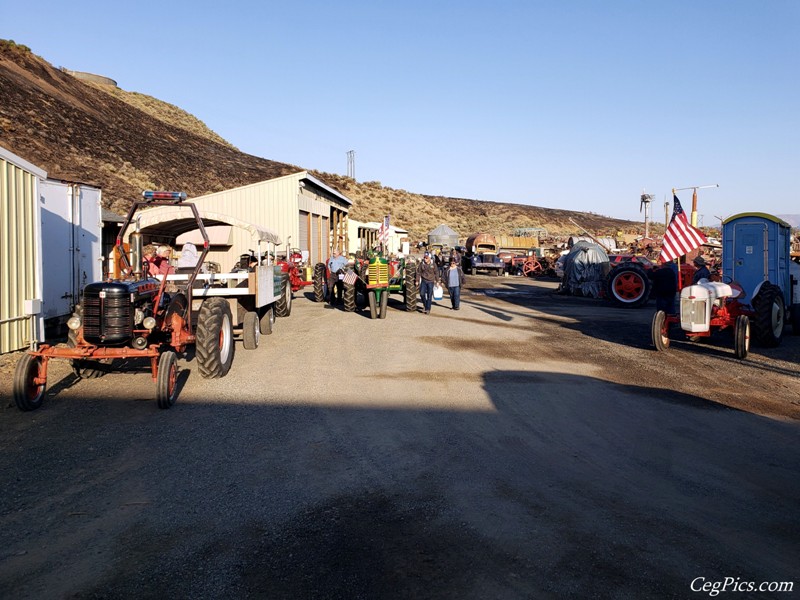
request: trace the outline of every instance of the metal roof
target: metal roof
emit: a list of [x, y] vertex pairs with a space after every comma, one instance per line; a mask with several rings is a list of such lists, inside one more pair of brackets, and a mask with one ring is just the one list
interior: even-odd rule
[[[176, 237], [181, 234], [197, 229], [197, 223], [188, 206], [174, 206], [176, 207], [157, 208], [144, 211], [135, 217], [134, 221], [139, 231], [150, 234], [159, 234]], [[277, 245], [281, 244], [281, 239], [278, 233], [270, 229], [244, 221], [232, 216], [210, 211], [198, 211], [205, 227], [206, 226], [225, 224], [234, 226], [247, 231], [252, 235], [254, 240], [273, 243]], [[126, 238], [132, 230], [129, 226]]]

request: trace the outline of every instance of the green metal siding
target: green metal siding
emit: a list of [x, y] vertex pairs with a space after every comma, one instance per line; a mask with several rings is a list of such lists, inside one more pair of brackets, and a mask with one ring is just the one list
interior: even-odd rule
[[5, 353], [23, 348], [29, 345], [31, 338], [31, 320], [25, 313], [24, 303], [26, 299], [41, 298], [39, 275], [39, 249], [38, 175], [21, 167], [0, 154], [0, 353]]

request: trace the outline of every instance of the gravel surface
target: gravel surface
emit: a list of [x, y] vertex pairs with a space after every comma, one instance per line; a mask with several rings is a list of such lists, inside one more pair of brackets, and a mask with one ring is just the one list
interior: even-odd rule
[[11, 380], [17, 355], [0, 356], [0, 470], [2, 474], [0, 588], [1, 598], [548, 598], [654, 598], [699, 596], [690, 589], [693, 580], [794, 581], [800, 552], [800, 457], [798, 451], [800, 407], [800, 338], [788, 335], [777, 349], [753, 348], [745, 362], [734, 359], [732, 336], [721, 334], [701, 344], [676, 339], [668, 352], [656, 353], [649, 342], [653, 305], [641, 310], [615, 309], [595, 300], [555, 295], [555, 282], [469, 275], [460, 311], [450, 311], [447, 296], [427, 315], [403, 312], [399, 295], [392, 298], [386, 320], [316, 304], [298, 292], [292, 310], [254, 352], [237, 345], [232, 371], [222, 380], [201, 379], [191, 353], [181, 358], [180, 395], [172, 410], [158, 410], [147, 364], [92, 380], [76, 380], [65, 362], [51, 361], [45, 406], [33, 413], [20, 413], [11, 402]]

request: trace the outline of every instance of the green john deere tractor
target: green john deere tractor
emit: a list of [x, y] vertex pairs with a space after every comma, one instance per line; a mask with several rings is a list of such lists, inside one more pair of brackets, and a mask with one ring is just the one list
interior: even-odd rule
[[[388, 299], [390, 292], [402, 293], [404, 297], [404, 304], [407, 311], [416, 311], [418, 288], [416, 279], [417, 265], [413, 259], [405, 258], [388, 260], [379, 255], [372, 255], [365, 259], [356, 259], [354, 264], [349, 265], [343, 276], [343, 302], [345, 312], [353, 312], [361, 308], [369, 307], [370, 317], [384, 319], [387, 313]], [[325, 264], [319, 263], [315, 269], [315, 290], [319, 289], [320, 293], [315, 293], [315, 299], [320, 302], [325, 300], [327, 284], [325, 277], [327, 270]]]

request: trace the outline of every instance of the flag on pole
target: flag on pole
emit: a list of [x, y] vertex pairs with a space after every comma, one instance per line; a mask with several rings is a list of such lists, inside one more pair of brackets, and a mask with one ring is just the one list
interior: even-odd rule
[[666, 263], [692, 251], [707, 241], [703, 233], [690, 224], [677, 196], [674, 196], [674, 205], [673, 214], [665, 233], [661, 251], [659, 258], [662, 262]]
[[350, 270], [343, 276], [343, 282], [348, 285], [353, 285], [357, 282], [358, 277], [355, 271]]
[[381, 244], [385, 244], [388, 242], [390, 217], [387, 214], [384, 218], [379, 229], [378, 236], [378, 240]]

